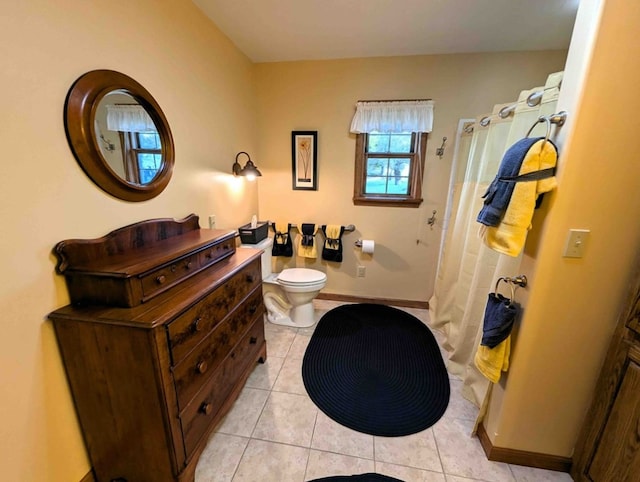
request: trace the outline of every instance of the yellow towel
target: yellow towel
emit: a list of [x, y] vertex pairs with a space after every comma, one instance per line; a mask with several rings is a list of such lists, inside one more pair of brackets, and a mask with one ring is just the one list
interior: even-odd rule
[[342, 226], [340, 225], [327, 225], [325, 231], [325, 235], [326, 239], [324, 244], [325, 248], [334, 250], [338, 249], [337, 243], [332, 243], [331, 240], [335, 240], [340, 238], [340, 234]]
[[[492, 227], [481, 225], [479, 234], [487, 246], [500, 253], [515, 257], [519, 255], [524, 246], [528, 232], [531, 228], [531, 222], [534, 212], [536, 201], [540, 194], [553, 190], [557, 184], [555, 177], [534, 181], [516, 182], [509, 204], [499, 225]], [[541, 139], [530, 148], [521, 165], [519, 175], [555, 167], [557, 159], [557, 151], [552, 144]]]
[[510, 339], [510, 335], [503, 341], [493, 349], [480, 344], [474, 358], [475, 365], [482, 374], [493, 383], [498, 383], [502, 372], [506, 372], [509, 367], [509, 360], [511, 344]]
[[[300, 234], [298, 238], [297, 251], [297, 255], [301, 257], [310, 258], [314, 259], [317, 258], [317, 248], [316, 244], [315, 239], [313, 245], [307, 246], [302, 245], [303, 237], [301, 229], [302, 229], [302, 223], [297, 223], [298, 229]], [[313, 236], [317, 235], [318, 227], [316, 224], [313, 231]]]

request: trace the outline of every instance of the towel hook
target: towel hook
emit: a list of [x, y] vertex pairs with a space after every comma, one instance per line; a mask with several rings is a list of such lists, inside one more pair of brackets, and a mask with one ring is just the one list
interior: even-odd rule
[[441, 160], [443, 156], [445, 148], [445, 144], [447, 140], [447, 137], [443, 137], [442, 143], [441, 147], [440, 147], [436, 149], [436, 154]]

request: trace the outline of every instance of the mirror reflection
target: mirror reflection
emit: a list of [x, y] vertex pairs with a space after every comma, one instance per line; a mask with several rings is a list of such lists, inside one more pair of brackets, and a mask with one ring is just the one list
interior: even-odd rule
[[99, 102], [94, 119], [96, 142], [104, 159], [113, 172], [126, 182], [138, 185], [147, 185], [155, 179], [162, 167], [162, 149], [161, 140], [156, 126], [144, 107], [139, 104], [134, 97], [121, 90], [115, 90], [106, 94]]

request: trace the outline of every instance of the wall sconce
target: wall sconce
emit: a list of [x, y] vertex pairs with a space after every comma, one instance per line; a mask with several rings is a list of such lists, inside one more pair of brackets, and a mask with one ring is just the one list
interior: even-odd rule
[[[248, 153], [242, 151], [237, 154], [234, 164], [232, 166], [232, 171], [235, 176], [244, 176], [251, 180], [262, 175], [261, 173], [252, 161]], [[245, 154], [248, 159], [244, 167], [238, 162], [238, 158], [241, 154]]]

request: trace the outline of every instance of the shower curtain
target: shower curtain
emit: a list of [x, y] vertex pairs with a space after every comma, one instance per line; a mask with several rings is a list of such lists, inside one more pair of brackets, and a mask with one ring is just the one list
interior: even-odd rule
[[[482, 325], [487, 296], [493, 290], [498, 277], [519, 275], [521, 256], [515, 258], [500, 254], [486, 247], [478, 235], [479, 225], [475, 220], [483, 204], [482, 196], [495, 176], [505, 151], [518, 140], [524, 137], [540, 116], [554, 113], [562, 79], [562, 71], [548, 76], [545, 86], [522, 91], [512, 113], [506, 118], [499, 117], [500, 110], [514, 103], [496, 105], [491, 114], [479, 117], [473, 122], [461, 122], [463, 127], [458, 138], [451, 176], [448, 206], [445, 214], [443, 239], [433, 297], [429, 300], [431, 325], [445, 334], [444, 347], [448, 353], [447, 367], [449, 372], [463, 379], [463, 396], [480, 408], [477, 424], [482, 420], [492, 385], [474, 366], [474, 355], [482, 337]], [[532, 130], [530, 137], [545, 136], [547, 127], [542, 122]], [[534, 106], [527, 105], [527, 97], [543, 91], [540, 102]]]

